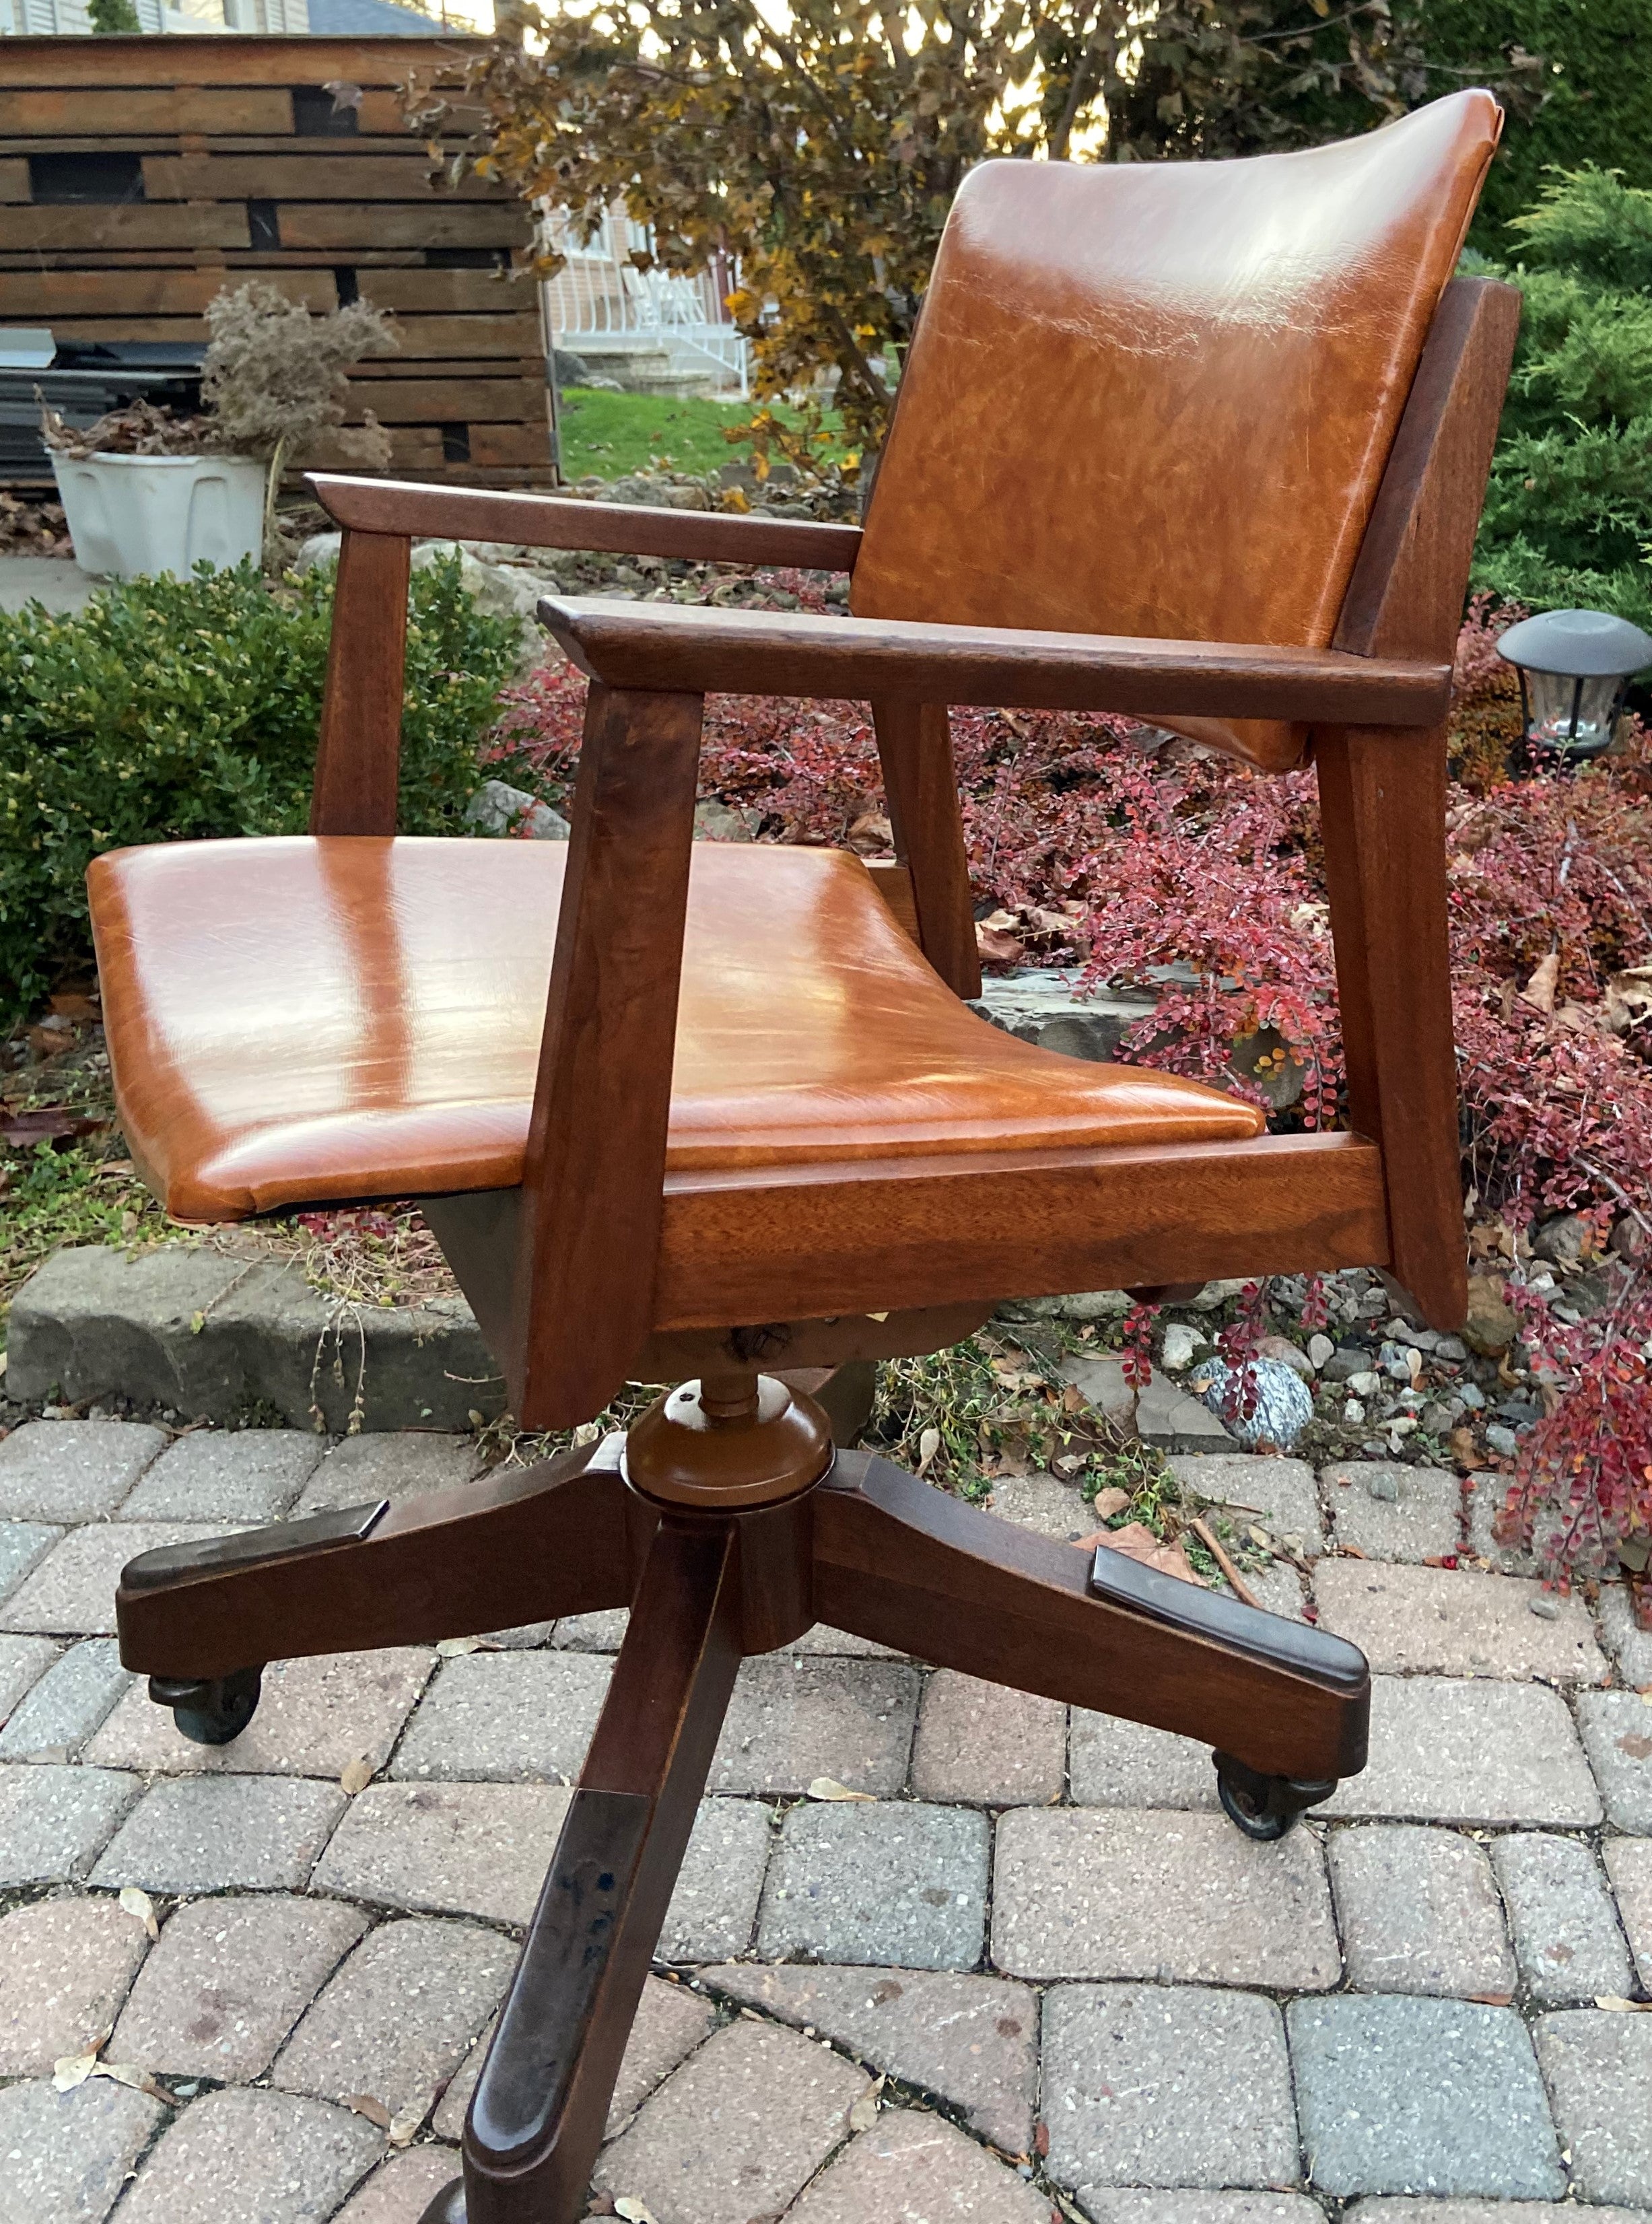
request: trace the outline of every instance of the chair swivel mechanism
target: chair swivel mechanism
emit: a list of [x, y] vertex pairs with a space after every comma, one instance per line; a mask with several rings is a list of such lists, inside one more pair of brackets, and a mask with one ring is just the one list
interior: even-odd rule
[[[582, 2214], [616, 2075], [740, 1663], [825, 1621], [927, 1661], [1206, 1741], [1231, 1816], [1269, 1837], [1364, 1763], [1369, 1678], [1355, 1647], [1229, 1599], [1004, 1525], [868, 1453], [839, 1447], [807, 1381], [964, 1338], [1006, 1297], [1365, 1265], [1387, 1271], [1441, 1330], [1465, 1311], [1444, 886], [1445, 735], [1453, 647], [1518, 311], [1510, 288], [1450, 277], [1501, 120], [1489, 95], [1465, 92], [1350, 143], [1232, 163], [1118, 167], [989, 163], [965, 181], [947, 224], [863, 528], [319, 477], [315, 491], [344, 529], [309, 836], [183, 843], [104, 855], [89, 876], [119, 1111], [133, 1156], [174, 1216], [208, 1223], [327, 1202], [416, 1196], [472, 1303], [525, 1429], [567, 1430], [597, 1417], [629, 1380], [680, 1381], [631, 1426], [527, 1471], [140, 1557], [122, 1576], [121, 1653], [192, 1736], [227, 1741], [246, 1723], [269, 1659], [425, 1641], [625, 1605], [629, 1631], [470, 2109], [459, 2181], [435, 2200], [428, 2224], [567, 2224]], [[1269, 1135], [1250, 1104], [1174, 1076], [1061, 1058], [994, 1031], [965, 1008], [979, 982], [947, 705], [1130, 712], [1271, 771], [1316, 767], [1349, 1081], [1344, 1131]], [[848, 572], [845, 618], [554, 597], [541, 617], [592, 683], [568, 843], [396, 837], [397, 764], [410, 539], [420, 534]], [[702, 704], [706, 692], [870, 700], [897, 856], [881, 874], [835, 850], [692, 841]]]

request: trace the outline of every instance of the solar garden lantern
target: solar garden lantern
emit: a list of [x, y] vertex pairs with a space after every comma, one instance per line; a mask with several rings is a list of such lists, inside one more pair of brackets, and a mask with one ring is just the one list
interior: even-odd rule
[[1517, 669], [1521, 684], [1524, 750], [1529, 768], [1579, 762], [1602, 755], [1614, 739], [1630, 677], [1652, 662], [1652, 636], [1624, 619], [1599, 611], [1575, 610], [1544, 612], [1512, 625], [1497, 640], [1497, 653]]

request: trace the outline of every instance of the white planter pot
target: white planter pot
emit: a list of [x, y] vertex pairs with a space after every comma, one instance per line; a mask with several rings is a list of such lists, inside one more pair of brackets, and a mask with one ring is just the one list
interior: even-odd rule
[[261, 462], [244, 458], [99, 454], [78, 461], [54, 455], [53, 465], [79, 569], [94, 576], [127, 577], [168, 572], [186, 578], [201, 559], [224, 569], [262, 551], [267, 469]]

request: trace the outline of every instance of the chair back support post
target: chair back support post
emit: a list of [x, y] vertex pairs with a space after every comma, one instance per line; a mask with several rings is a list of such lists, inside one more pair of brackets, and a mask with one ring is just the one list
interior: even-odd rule
[[946, 705], [884, 698], [871, 704], [885, 793], [898, 860], [909, 871], [921, 951], [932, 966], [960, 999], [979, 996], [981, 980], [960, 805]]
[[[1319, 728], [1314, 743], [1352, 1127], [1382, 1145], [1393, 1274], [1436, 1326], [1455, 1330], [1465, 1312], [1458, 1106], [1447, 932], [1445, 829], [1446, 730], [1443, 724], [1424, 734], [1402, 729]], [[1519, 319], [1518, 293], [1485, 280], [1455, 280], [1443, 291], [1343, 607], [1333, 647], [1355, 654], [1451, 659]]]
[[316, 836], [393, 836], [396, 831], [411, 544], [408, 534], [346, 529], [342, 533], [308, 831]]
[[661, 1225], [667, 1136], [703, 707], [700, 695], [617, 692], [593, 684], [590, 691], [523, 1179], [524, 1233], [518, 1252], [511, 1349], [502, 1355], [516, 1417], [524, 1427], [573, 1426], [597, 1413], [622, 1387], [650, 1330]]

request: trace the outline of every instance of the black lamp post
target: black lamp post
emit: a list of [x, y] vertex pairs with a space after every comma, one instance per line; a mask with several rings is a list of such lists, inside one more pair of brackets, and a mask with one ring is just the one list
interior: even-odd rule
[[1605, 613], [1586, 610], [1556, 610], [1540, 614], [1511, 626], [1497, 641], [1497, 653], [1518, 670], [1522, 695], [1524, 754], [1529, 768], [1582, 761], [1603, 755], [1615, 736], [1630, 677], [1652, 662], [1652, 637], [1627, 621]]

